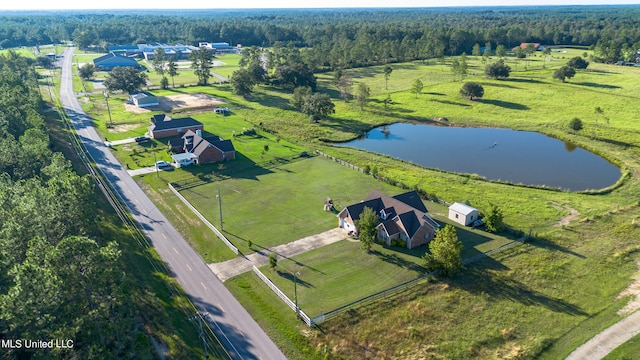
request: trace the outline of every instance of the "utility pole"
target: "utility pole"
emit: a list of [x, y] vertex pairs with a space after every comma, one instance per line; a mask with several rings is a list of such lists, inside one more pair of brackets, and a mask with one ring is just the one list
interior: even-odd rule
[[294, 273], [294, 299], [295, 305], [296, 317], [299, 317], [299, 311], [297, 295], [297, 275], [300, 275], [300, 272], [298, 271]]
[[109, 95], [107, 91], [105, 91], [104, 90], [103, 95], [105, 98], [107, 108], [109, 117], [110, 125], [112, 127], [113, 127], [113, 123], [110, 111], [110, 109], [108, 101]]
[[205, 356], [206, 359], [209, 359], [206, 342], [204, 336], [203, 327], [202, 325], [203, 317], [208, 315], [208, 313], [198, 313], [196, 317], [189, 318], [189, 321], [193, 321], [198, 320], [199, 322], [199, 330], [201, 339], [202, 339]]
[[154, 151], [153, 157], [154, 155], [154, 161], [157, 177], [159, 177], [159, 171], [156, 157], [156, 153]]
[[220, 222], [221, 232], [223, 229], [223, 222], [222, 207], [220, 191], [220, 187], [218, 187], [218, 192], [216, 196], [216, 197], [218, 200], [219, 204]]

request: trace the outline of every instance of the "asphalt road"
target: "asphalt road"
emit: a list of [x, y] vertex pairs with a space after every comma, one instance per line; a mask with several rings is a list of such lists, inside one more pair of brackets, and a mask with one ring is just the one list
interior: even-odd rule
[[158, 253], [167, 264], [173, 275], [198, 309], [209, 314], [206, 318], [224, 345], [235, 359], [287, 359], [266, 334], [212, 272], [207, 265], [189, 245], [151, 201], [116, 159], [98, 135], [92, 125], [92, 120], [82, 109], [72, 89], [72, 58], [74, 47], [65, 51], [62, 66], [62, 80], [60, 93], [61, 101], [78, 135], [83, 142], [94, 161], [123, 201]]

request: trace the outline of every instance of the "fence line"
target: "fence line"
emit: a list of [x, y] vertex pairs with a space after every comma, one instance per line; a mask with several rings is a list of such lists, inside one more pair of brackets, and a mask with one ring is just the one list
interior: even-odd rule
[[273, 291], [283, 300], [285, 304], [289, 306], [293, 311], [297, 313], [304, 322], [309, 326], [317, 325], [298, 307], [296, 309], [296, 304], [292, 301], [267, 277], [253, 264], [253, 270], [256, 275]]
[[317, 154], [321, 155], [334, 161], [342, 165], [350, 168], [359, 172], [364, 173], [363, 169], [352, 164], [335, 157], [322, 152], [318, 150], [315, 150]]
[[190, 204], [188, 200], [181, 195], [172, 185], [173, 184], [169, 183], [169, 187], [172, 192], [195, 214], [200, 218], [203, 223], [209, 227], [237, 256], [239, 254], [239, 250], [214, 226], [194, 207]]
[[[313, 325], [317, 325], [334, 318], [356, 307], [366, 305], [377, 301], [383, 298], [394, 295], [416, 285], [427, 278], [433, 277], [436, 272], [432, 272], [421, 276], [377, 293], [368, 296], [325, 313], [312, 318], [310, 322]], [[521, 238], [502, 245], [499, 247], [467, 259], [463, 261], [465, 265], [482, 259], [490, 255], [492, 255], [522, 243], [525, 238]]]

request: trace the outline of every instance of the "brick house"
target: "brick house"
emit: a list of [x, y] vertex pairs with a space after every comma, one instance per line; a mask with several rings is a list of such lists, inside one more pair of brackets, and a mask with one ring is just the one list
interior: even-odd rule
[[194, 132], [199, 130], [203, 131], [203, 124], [195, 119], [188, 117], [184, 118], [174, 119], [165, 114], [151, 116], [151, 124], [148, 128], [150, 137], [155, 138], [163, 138], [167, 137], [180, 136], [190, 130]]
[[377, 229], [377, 238], [390, 246], [392, 240], [400, 240], [410, 249], [430, 242], [435, 236], [436, 231], [441, 226], [428, 215], [428, 211], [416, 191], [412, 191], [391, 197], [373, 190], [364, 201], [346, 207], [338, 214], [339, 222], [339, 227], [347, 229], [349, 232], [358, 233], [356, 222], [366, 206], [378, 214], [379, 222]]

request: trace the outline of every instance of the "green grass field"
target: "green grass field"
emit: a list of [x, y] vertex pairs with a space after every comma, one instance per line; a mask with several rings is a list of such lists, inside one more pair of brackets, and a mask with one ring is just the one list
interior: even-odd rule
[[260, 167], [232, 174], [230, 179], [210, 183], [180, 192], [215, 225], [219, 226], [219, 212], [216, 199], [217, 189], [220, 189], [223, 205], [224, 234], [245, 254], [253, 252], [246, 244], [250, 239], [254, 245], [254, 249], [273, 246], [286, 243], [334, 228], [338, 225], [335, 214], [323, 211], [322, 207], [327, 197], [331, 197], [338, 209], [364, 199], [371, 190], [380, 190], [394, 195], [402, 191], [322, 157], [316, 157], [269, 168]]
[[[454, 81], [449, 66], [452, 60], [394, 64], [387, 91], [381, 66], [344, 71], [357, 82], [365, 82], [371, 89], [372, 97], [363, 112], [355, 101], [343, 102], [331, 82], [333, 73], [319, 74], [319, 90], [332, 95], [337, 113], [315, 124], [289, 106], [290, 91], [262, 86], [246, 99], [231, 94], [229, 85], [185, 88], [179, 91], [208, 93], [225, 100], [235, 116], [275, 133], [280, 139], [312, 149], [316, 148], [362, 167], [375, 167], [380, 176], [410, 188], [417, 187], [448, 202], [467, 200], [482, 210], [491, 202], [502, 207], [507, 225], [542, 239], [471, 267], [457, 278], [436, 283], [362, 309], [324, 325], [320, 332], [304, 332], [281, 313], [271, 295], [261, 294], [248, 273], [226, 283], [279, 344], [290, 349], [292, 358], [309, 358], [309, 347], [299, 338], [306, 335], [313, 349], [327, 348], [338, 358], [378, 357], [383, 358], [560, 358], [619, 318], [615, 313], [627, 300], [614, 300], [637, 270], [633, 264], [637, 256], [632, 234], [637, 234], [637, 228], [625, 228], [625, 224], [638, 217], [637, 196], [640, 191], [640, 133], [637, 129], [639, 108], [639, 68], [592, 64], [565, 84], [551, 78], [553, 70], [584, 51], [570, 49], [565, 53], [551, 53], [554, 60], [545, 62], [540, 54], [529, 60], [506, 60], [514, 71], [508, 80], [485, 79], [481, 60], [469, 57], [470, 72], [464, 81], [477, 81], [485, 87], [484, 99], [472, 102], [458, 94], [463, 81]], [[378, 125], [400, 121], [430, 122], [435, 117], [446, 117], [454, 126], [493, 126], [541, 132], [577, 144], [622, 166], [623, 182], [599, 194], [561, 192], [489, 182], [482, 179], [430, 170], [390, 158], [352, 149], [335, 148], [319, 140], [343, 141]], [[281, 190], [265, 197], [258, 185], [272, 186], [267, 177], [274, 176], [278, 190], [291, 181], [298, 194], [301, 188], [295, 173], [281, 174], [279, 170], [268, 169], [275, 173], [250, 179], [230, 179], [220, 182], [250, 181], [253, 198], [278, 203], [284, 200]], [[256, 217], [249, 206], [239, 208], [239, 216], [249, 218], [255, 228], [243, 230], [248, 234], [270, 225], [276, 217], [270, 212]], [[554, 227], [567, 212], [565, 205], [581, 213], [570, 227]], [[585, 128], [577, 134], [567, 132], [567, 123], [573, 117], [582, 118]], [[204, 185], [212, 188], [203, 194], [208, 196], [209, 218], [217, 221], [216, 207], [211, 205], [216, 185]], [[415, 79], [420, 78], [426, 86], [418, 97], [408, 90]], [[275, 234], [295, 240], [291, 230], [272, 229]], [[387, 112], [381, 102], [389, 93], [394, 103]], [[237, 200], [241, 195], [223, 194], [223, 199]], [[166, 180], [183, 176], [177, 173], [166, 175]], [[595, 114], [595, 107], [603, 108], [603, 114]], [[153, 180], [152, 186], [158, 188], [162, 182]], [[329, 195], [319, 195], [319, 205]], [[295, 199], [289, 206], [297, 209]]]

